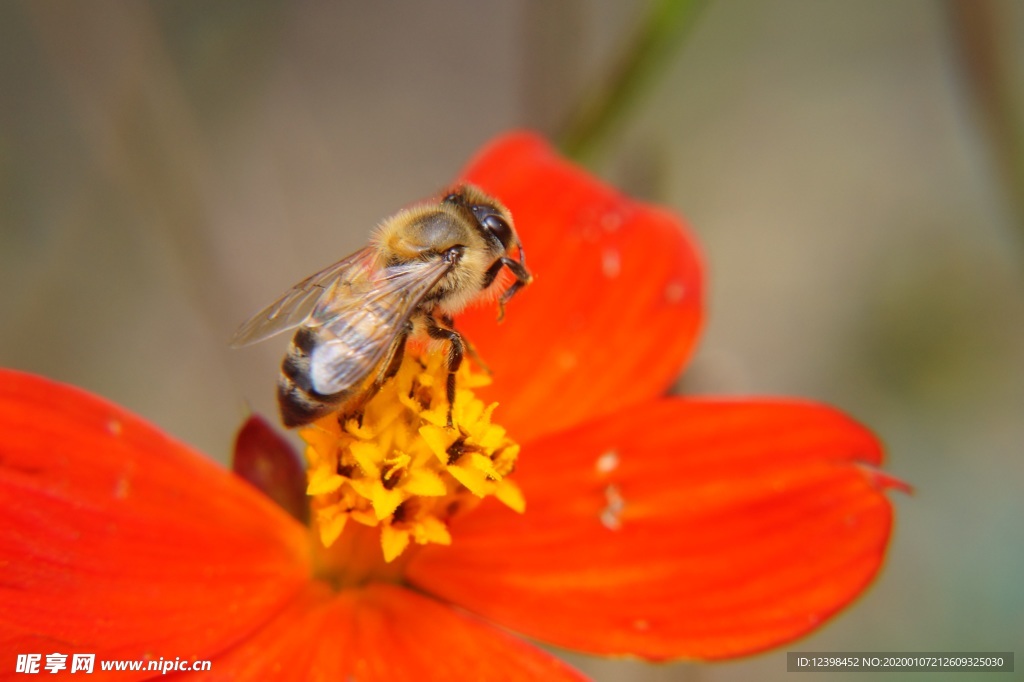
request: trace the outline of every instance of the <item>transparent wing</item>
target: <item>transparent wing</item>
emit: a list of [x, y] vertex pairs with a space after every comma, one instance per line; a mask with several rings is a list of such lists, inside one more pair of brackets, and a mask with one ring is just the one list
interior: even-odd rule
[[310, 359], [310, 374], [313, 387], [319, 394], [330, 395], [360, 384], [373, 372], [405, 331], [409, 319], [428, 293], [452, 266], [448, 259], [438, 258], [430, 261], [416, 261], [370, 273], [365, 278], [335, 281], [328, 296], [323, 297], [314, 310], [307, 324], [319, 330], [320, 343], [313, 349]]
[[374, 252], [370, 247], [365, 247], [342, 260], [310, 276], [290, 289], [273, 303], [257, 313], [239, 327], [230, 341], [231, 347], [239, 347], [255, 343], [280, 333], [297, 327], [304, 323], [329, 289], [337, 282], [365, 278], [372, 263]]

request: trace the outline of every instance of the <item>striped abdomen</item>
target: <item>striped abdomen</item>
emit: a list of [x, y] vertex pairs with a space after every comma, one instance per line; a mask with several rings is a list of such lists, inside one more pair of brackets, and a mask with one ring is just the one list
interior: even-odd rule
[[320, 394], [313, 388], [310, 367], [310, 356], [320, 342], [315, 331], [302, 326], [294, 335], [282, 365], [281, 372], [278, 383], [278, 401], [283, 423], [289, 428], [304, 425], [332, 412], [342, 409], [346, 400], [352, 398], [355, 393], [351, 390], [345, 390], [329, 395]]

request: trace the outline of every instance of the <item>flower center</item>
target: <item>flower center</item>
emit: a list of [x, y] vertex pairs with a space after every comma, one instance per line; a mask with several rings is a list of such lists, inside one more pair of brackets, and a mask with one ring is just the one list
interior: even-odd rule
[[361, 554], [361, 561], [380, 566], [379, 557], [368, 557], [364, 541], [367, 527], [378, 529], [383, 558], [388, 564], [401, 555], [411, 543], [451, 544], [447, 520], [491, 495], [520, 513], [526, 505], [519, 489], [508, 477], [514, 469], [520, 447], [507, 437], [505, 429], [490, 420], [497, 404], [486, 405], [473, 394], [473, 389], [490, 383], [489, 377], [463, 363], [456, 377], [458, 387], [452, 411], [452, 427], [448, 427], [447, 374], [443, 352], [414, 353], [409, 349], [397, 374], [367, 403], [361, 422], [353, 417], [341, 424], [337, 415], [329, 415], [301, 429], [300, 435], [307, 445], [308, 486], [313, 516], [312, 525], [324, 548], [335, 548], [346, 555], [327, 562], [343, 567]]

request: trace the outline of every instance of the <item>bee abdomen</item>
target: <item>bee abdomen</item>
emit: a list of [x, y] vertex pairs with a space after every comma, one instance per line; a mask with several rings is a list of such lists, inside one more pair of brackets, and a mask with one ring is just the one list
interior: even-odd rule
[[307, 424], [338, 409], [347, 395], [345, 391], [330, 395], [323, 395], [313, 390], [310, 373], [310, 354], [318, 343], [315, 332], [306, 328], [300, 328], [293, 338], [282, 365], [278, 386], [278, 399], [282, 420], [286, 427], [291, 428]]

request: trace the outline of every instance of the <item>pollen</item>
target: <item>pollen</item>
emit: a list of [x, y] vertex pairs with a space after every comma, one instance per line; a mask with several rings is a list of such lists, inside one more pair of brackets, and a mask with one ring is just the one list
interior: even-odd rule
[[509, 477], [515, 468], [520, 448], [492, 418], [498, 404], [485, 405], [473, 392], [490, 382], [490, 377], [463, 363], [456, 375], [456, 395], [452, 411], [452, 426], [448, 427], [447, 374], [443, 352], [426, 352], [421, 356], [408, 351], [396, 376], [384, 384], [365, 407], [361, 418], [329, 415], [301, 429], [300, 435], [307, 445], [308, 485], [314, 524], [324, 548], [333, 546], [351, 524], [379, 529], [383, 558], [389, 563], [401, 555], [412, 543], [449, 545], [452, 540], [448, 528], [449, 519], [491, 496], [519, 513], [526, 508], [522, 493]]

